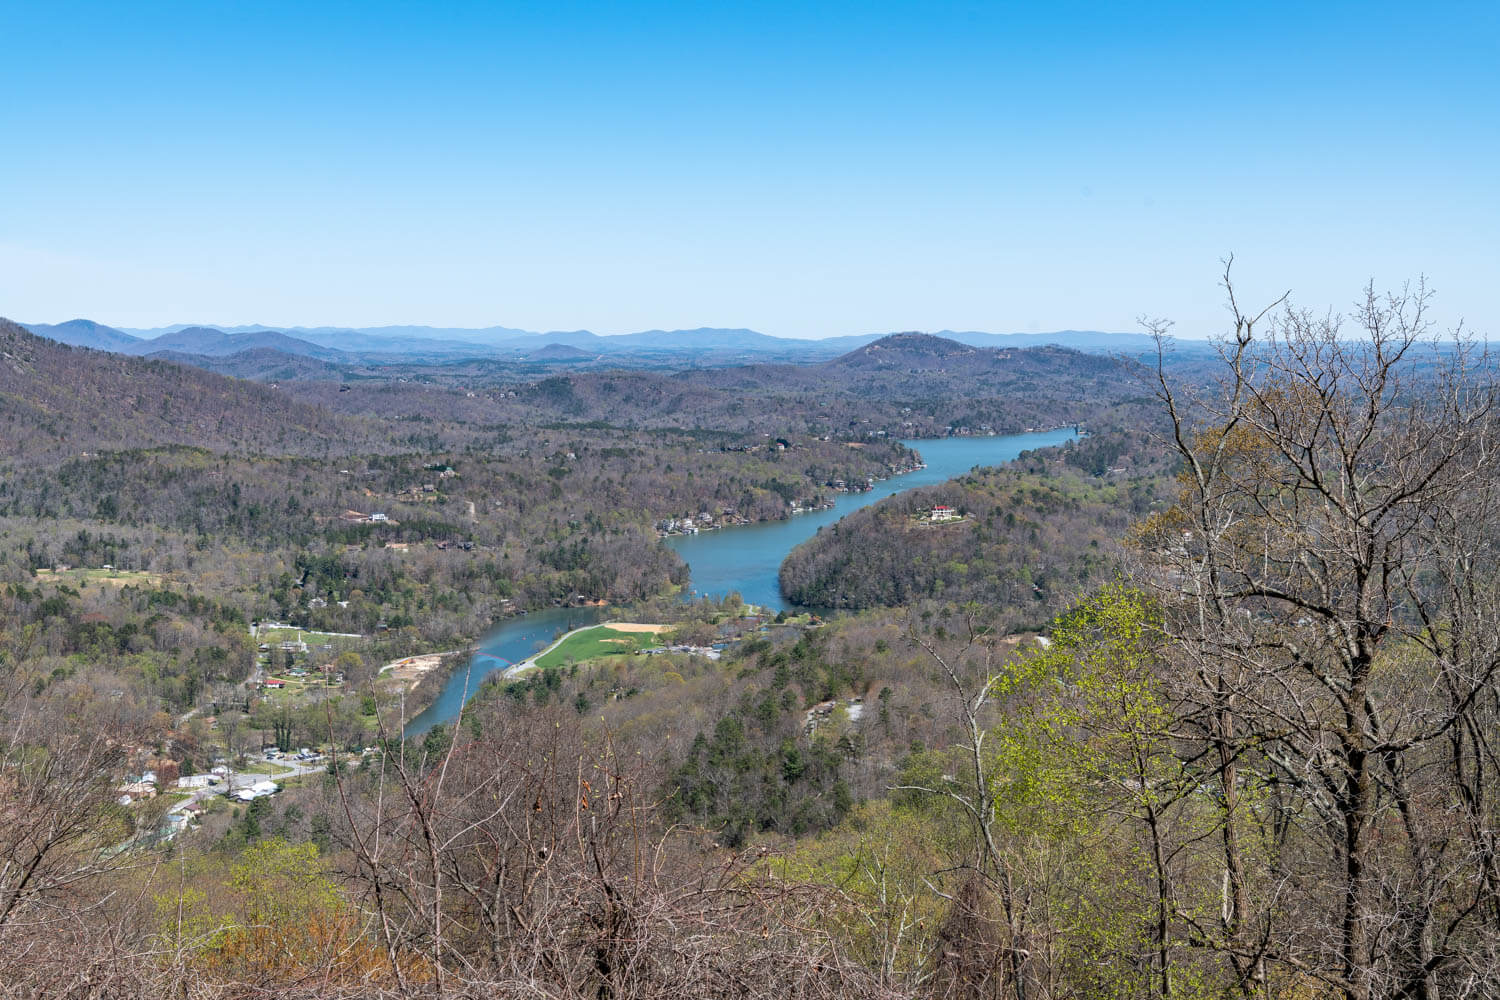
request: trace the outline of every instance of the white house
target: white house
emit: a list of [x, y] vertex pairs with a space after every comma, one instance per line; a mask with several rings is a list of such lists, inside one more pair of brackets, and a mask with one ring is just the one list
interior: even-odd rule
[[258, 798], [267, 797], [276, 793], [281, 789], [273, 781], [263, 780], [257, 782], [248, 788], [240, 790], [234, 794], [239, 801], [249, 802]]

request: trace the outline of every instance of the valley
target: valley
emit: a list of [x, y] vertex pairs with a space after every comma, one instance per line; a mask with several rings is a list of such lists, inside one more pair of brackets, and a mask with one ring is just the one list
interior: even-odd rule
[[1496, 351], [1500, 6], [1492, 4], [598, 3], [76, 3], [0, 3], [0, 643], [0, 1000], [1500, 1000], [1500, 351]]
[[[870, 968], [909, 983], [929, 982], [958, 904], [998, 875], [1024, 880], [1045, 860], [1064, 882], [1035, 881], [1029, 937], [1074, 956], [1151, 940], [1129, 901], [1170, 875], [1183, 895], [1212, 902], [1220, 884], [1137, 852], [1143, 837], [1195, 851], [1228, 822], [1205, 803], [1239, 785], [1200, 761], [1222, 734], [1203, 716], [1206, 649], [1229, 640], [1262, 651], [1304, 626], [1272, 582], [1209, 632], [1194, 631], [1206, 538], [1245, 581], [1258, 579], [1247, 552], [1289, 567], [1285, 551], [1213, 525], [1279, 509], [1274, 428], [1253, 405], [1228, 430], [1210, 425], [1203, 352], [1140, 361], [1048, 345], [992, 348], [916, 333], [864, 341], [835, 356], [729, 364], [711, 336], [700, 355], [584, 361], [575, 347], [531, 351], [517, 363], [474, 354], [444, 360], [288, 353], [270, 332], [172, 331], [161, 340], [197, 351], [216, 332], [223, 352], [112, 352], [59, 344], [0, 320], [0, 423], [16, 431], [0, 457], [0, 659], [17, 779], [48, 816], [72, 811], [80, 834], [31, 855], [52, 873], [34, 892], [42, 900], [76, 877], [111, 893], [156, 859], [178, 858], [183, 918], [241, 931], [268, 891], [246, 882], [247, 865], [321, 885], [314, 911], [347, 956], [373, 940], [348, 921], [379, 887], [423, 899], [438, 872], [473, 891], [481, 858], [504, 858], [506, 894], [554, 933], [574, 918], [540, 910], [527, 885], [603, 887], [645, 837], [674, 854], [633, 905], [654, 905], [664, 887], [718, 869], [771, 920], [780, 893], [806, 894], [820, 938], [781, 926], [796, 955], [841, 954], [838, 989], [875, 997]], [[370, 975], [435, 977], [443, 963], [403, 936], [398, 959], [367, 954]], [[1109, 911], [1098, 937], [1049, 916], [1081, 894]], [[199, 955], [192, 977], [282, 975], [244, 952], [228, 966]], [[452, 904], [462, 934], [497, 933], [484, 903]], [[905, 873], [895, 896], [854, 863], [875, 857]], [[1449, 348], [1400, 369], [1419, 381], [1460, 355]], [[122, 917], [142, 941], [168, 933], [148, 910]], [[426, 826], [446, 830], [436, 869], [418, 859]], [[899, 942], [871, 939], [869, 920], [914, 921]], [[1258, 717], [1233, 751], [1249, 762], [1270, 730]], [[1438, 637], [1406, 617], [1400, 657]], [[344, 957], [298, 959], [325, 975], [355, 975]], [[312, 941], [301, 919], [275, 927], [294, 950]], [[1223, 462], [1225, 483], [1210, 490], [1193, 478], [1206, 462]], [[1485, 418], [1470, 414], [1451, 440], [1464, 454]], [[374, 831], [400, 844], [401, 861], [373, 852]], [[401, 904], [402, 934], [422, 934], [422, 916]], [[520, 933], [505, 948], [556, 948]], [[1254, 498], [1224, 511], [1221, 498], [1243, 488]], [[132, 957], [132, 975], [157, 976], [151, 961]]]

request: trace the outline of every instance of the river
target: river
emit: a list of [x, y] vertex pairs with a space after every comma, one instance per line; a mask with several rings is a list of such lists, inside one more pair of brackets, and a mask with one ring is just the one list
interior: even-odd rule
[[[747, 602], [777, 611], [791, 607], [779, 592], [779, 566], [791, 549], [846, 514], [901, 491], [943, 482], [979, 466], [997, 465], [1015, 459], [1022, 451], [1059, 445], [1078, 436], [1072, 428], [994, 437], [959, 437], [904, 442], [920, 453], [927, 467], [876, 483], [870, 492], [837, 495], [832, 508], [801, 514], [784, 521], [760, 523], [671, 537], [665, 541], [689, 565], [694, 594], [722, 596], [734, 590]], [[492, 672], [529, 657], [550, 643], [560, 632], [604, 620], [612, 612], [609, 608], [545, 609], [505, 621], [480, 643], [480, 651], [467, 668], [456, 671], [432, 705], [411, 719], [404, 731], [412, 736], [455, 717], [470, 693]]]

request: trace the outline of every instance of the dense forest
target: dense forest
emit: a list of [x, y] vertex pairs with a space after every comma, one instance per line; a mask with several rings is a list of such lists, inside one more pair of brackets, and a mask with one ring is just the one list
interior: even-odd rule
[[[1212, 378], [1057, 352], [994, 352], [900, 337], [782, 379], [759, 368], [668, 375], [621, 373], [466, 386], [391, 381], [341, 391], [321, 374], [273, 389], [171, 364], [63, 348], [6, 327], [0, 405], [9, 428], [0, 506], [0, 992], [29, 998], [492, 997], [1245, 998], [1379, 1000], [1492, 996], [1500, 992], [1500, 863], [1497, 859], [1500, 477], [1494, 365], [1463, 340], [1434, 347], [1423, 293], [1367, 298], [1349, 323], [1294, 309], [1235, 321]], [[792, 505], [911, 465], [898, 427], [938, 427], [1087, 424], [1071, 445], [882, 501], [825, 530], [785, 562], [783, 586], [818, 611], [680, 599], [683, 570], [658, 537], [664, 520], [716, 525], [788, 516]], [[451, 722], [402, 738], [406, 706], [378, 667], [417, 653], [461, 653], [497, 617], [600, 599], [659, 634], [655, 646], [489, 679]], [[232, 769], [277, 791], [224, 796], [207, 785]]]

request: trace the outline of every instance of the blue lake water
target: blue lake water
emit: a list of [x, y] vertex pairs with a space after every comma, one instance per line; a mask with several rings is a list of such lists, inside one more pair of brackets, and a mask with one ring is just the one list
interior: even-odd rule
[[1012, 436], [947, 438], [904, 442], [919, 452], [928, 467], [876, 483], [869, 493], [837, 494], [833, 508], [794, 516], [790, 520], [755, 524], [668, 538], [666, 544], [677, 552], [691, 568], [691, 586], [698, 594], [721, 596], [736, 590], [746, 602], [779, 611], [790, 606], [779, 592], [779, 567], [791, 549], [850, 512], [907, 489], [940, 483], [980, 466], [995, 465], [1013, 460], [1024, 451], [1061, 444], [1078, 436], [1071, 428]]
[[466, 667], [456, 670], [432, 704], [411, 719], [404, 730], [408, 736], [421, 734], [437, 723], [446, 723], [456, 717], [461, 707], [491, 672], [503, 669], [529, 657], [549, 644], [561, 633], [603, 620], [610, 608], [587, 607], [578, 609], [556, 608], [540, 610], [506, 620], [481, 641], [478, 653]]
[[[950, 438], [904, 442], [920, 453], [927, 467], [877, 483], [870, 492], [837, 495], [833, 508], [799, 515], [785, 521], [760, 523], [668, 538], [666, 542], [691, 568], [691, 588], [697, 594], [718, 596], [737, 591], [745, 601], [776, 611], [791, 607], [779, 593], [779, 566], [791, 549], [846, 514], [904, 490], [939, 483], [979, 467], [1011, 461], [1024, 451], [1062, 444], [1078, 436], [1071, 427], [1057, 430], [1007, 436]], [[488, 674], [534, 655], [564, 631], [602, 621], [612, 613], [608, 608], [558, 609], [541, 610], [503, 622], [480, 643], [480, 651], [466, 669], [456, 671], [432, 705], [408, 722], [406, 734], [420, 734], [436, 723], [450, 721]]]

